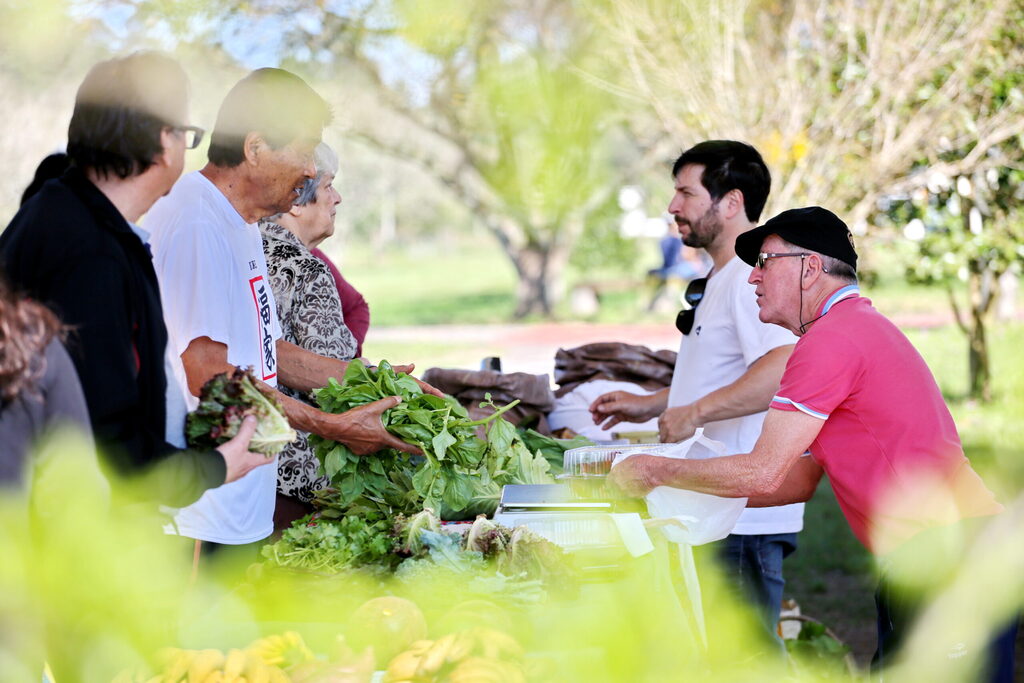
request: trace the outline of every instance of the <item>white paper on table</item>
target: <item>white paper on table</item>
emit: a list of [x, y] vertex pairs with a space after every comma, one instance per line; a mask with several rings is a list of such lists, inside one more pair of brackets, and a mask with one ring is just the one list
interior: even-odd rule
[[639, 514], [635, 513], [611, 513], [611, 517], [626, 548], [633, 557], [639, 557], [654, 551], [654, 546]]

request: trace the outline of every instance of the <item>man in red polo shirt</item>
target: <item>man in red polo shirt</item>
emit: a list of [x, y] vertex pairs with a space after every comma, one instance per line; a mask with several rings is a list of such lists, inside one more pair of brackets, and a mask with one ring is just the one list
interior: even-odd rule
[[[729, 497], [750, 497], [749, 506], [777, 505], [808, 500], [815, 491], [823, 470], [827, 473], [843, 512], [855, 535], [880, 561], [883, 572], [877, 596], [879, 641], [874, 664], [886, 667], [923, 605], [889, 585], [884, 574], [887, 561], [897, 555], [929, 553], [927, 539], [943, 530], [969, 528], [1003, 509], [966, 460], [954, 423], [930, 370], [906, 337], [859, 294], [856, 276], [856, 253], [848, 227], [832, 213], [818, 206], [787, 211], [736, 238], [736, 254], [754, 268], [748, 281], [755, 286], [760, 320], [787, 328], [799, 336], [753, 452], [694, 462], [639, 454], [613, 468], [610, 479], [629, 494], [640, 496], [661, 484]], [[989, 680], [1012, 680], [1014, 626], [993, 641], [986, 661]]]

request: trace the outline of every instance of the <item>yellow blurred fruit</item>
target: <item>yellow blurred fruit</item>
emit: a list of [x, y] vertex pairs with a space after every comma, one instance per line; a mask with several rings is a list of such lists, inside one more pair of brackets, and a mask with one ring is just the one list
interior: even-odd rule
[[346, 633], [354, 650], [361, 651], [367, 647], [372, 647], [376, 658], [377, 665], [381, 667], [415, 642], [426, 638], [427, 632], [426, 620], [422, 612], [416, 604], [403, 598], [387, 596], [369, 600], [355, 610], [350, 619]]
[[300, 634], [292, 630], [283, 634], [274, 634], [259, 639], [250, 644], [246, 651], [249, 655], [257, 657], [266, 664], [284, 669], [288, 669], [313, 660], [316, 656], [305, 643]]

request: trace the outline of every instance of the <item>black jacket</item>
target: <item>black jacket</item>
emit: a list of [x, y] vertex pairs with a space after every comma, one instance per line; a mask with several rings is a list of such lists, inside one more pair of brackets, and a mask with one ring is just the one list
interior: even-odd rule
[[172, 455], [175, 449], [165, 442], [166, 381], [163, 358], [167, 340], [158, 285], [149, 251], [117, 209], [81, 171], [73, 168], [58, 180], [50, 181], [21, 208], [0, 238], [0, 260], [12, 285], [53, 309], [72, 330], [67, 345], [84, 391], [93, 429], [109, 465], [121, 476], [151, 475], [156, 464], [161, 473], [155, 495], [168, 504], [182, 505], [195, 501], [204, 489], [223, 483], [225, 468], [220, 454], [183, 452]]

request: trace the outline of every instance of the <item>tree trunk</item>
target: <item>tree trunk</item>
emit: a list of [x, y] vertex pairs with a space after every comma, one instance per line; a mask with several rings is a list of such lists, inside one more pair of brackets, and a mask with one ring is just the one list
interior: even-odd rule
[[991, 401], [991, 378], [986, 331], [986, 320], [995, 296], [995, 278], [987, 263], [981, 257], [969, 259], [968, 266], [968, 279], [970, 314], [970, 320], [968, 332], [969, 350], [969, 397], [985, 402]]
[[987, 344], [985, 315], [986, 309], [981, 304], [979, 294], [982, 289], [981, 284], [982, 277], [972, 267], [969, 278], [968, 309], [968, 317], [964, 316], [952, 287], [946, 288], [957, 325], [968, 339], [968, 367], [969, 373], [968, 382], [968, 397], [986, 402], [991, 398], [989, 359]]
[[567, 257], [560, 248], [550, 245], [531, 244], [525, 247], [511, 251], [509, 255], [513, 262], [518, 276], [514, 317], [520, 319], [532, 314], [550, 317], [554, 314], [554, 306], [560, 301], [562, 285], [561, 279]]
[[978, 316], [973, 316], [972, 320], [971, 333], [969, 337], [969, 394], [971, 398], [987, 402], [991, 400], [991, 390], [989, 358], [984, 320]]

